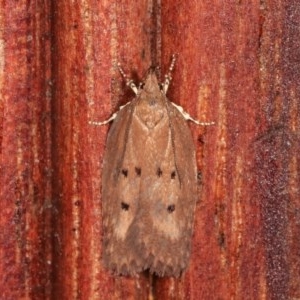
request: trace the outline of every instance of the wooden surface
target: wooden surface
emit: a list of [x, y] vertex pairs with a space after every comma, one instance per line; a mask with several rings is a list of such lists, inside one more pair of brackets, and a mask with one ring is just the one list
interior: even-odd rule
[[[1, 159], [0, 272], [0, 299], [300, 299], [300, 244], [299, 139], [300, 107], [299, 103], [300, 11], [298, 1], [161, 1], [86, 1], [81, 3], [72, 1], [32, 2], [22, 0], [17, 2], [8, 1], [0, 3], [0, 122]], [[99, 127], [89, 125], [89, 121], [104, 120], [134, 96], [125, 85], [115, 65], [118, 61], [138, 84], [150, 64], [160, 65], [164, 75], [173, 52], [179, 55], [168, 94], [170, 100], [180, 105], [194, 117], [202, 121], [215, 121], [217, 125], [205, 128], [190, 124], [195, 142], [201, 187], [197, 204], [192, 258], [189, 269], [180, 279], [158, 278], [143, 274], [136, 278], [113, 277], [104, 270], [101, 261], [101, 176], [103, 152], [109, 126]]]

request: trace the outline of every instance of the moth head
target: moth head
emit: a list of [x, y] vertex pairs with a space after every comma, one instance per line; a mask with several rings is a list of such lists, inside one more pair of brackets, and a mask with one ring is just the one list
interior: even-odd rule
[[157, 72], [157, 68], [155, 67], [150, 67], [148, 71], [147, 70], [146, 78], [144, 82], [143, 89], [146, 93], [155, 93], [160, 92], [160, 86], [158, 80]]

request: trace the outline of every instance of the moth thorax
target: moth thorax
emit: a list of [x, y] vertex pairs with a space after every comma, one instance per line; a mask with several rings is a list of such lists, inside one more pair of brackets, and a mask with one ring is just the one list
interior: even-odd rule
[[163, 118], [165, 113], [165, 107], [163, 103], [161, 98], [150, 95], [146, 97], [142, 97], [141, 101], [137, 104], [136, 109], [136, 113], [139, 119], [150, 129], [154, 128]]

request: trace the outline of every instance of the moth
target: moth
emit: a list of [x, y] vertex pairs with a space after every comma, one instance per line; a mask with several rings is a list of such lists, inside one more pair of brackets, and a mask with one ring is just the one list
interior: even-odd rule
[[119, 65], [120, 72], [136, 96], [133, 100], [120, 108], [112, 117], [103, 122], [91, 122], [96, 125], [103, 125], [113, 121], [108, 135], [103, 163], [102, 192], [103, 238], [103, 259], [105, 266], [115, 274], [126, 275], [134, 275], [148, 269], [151, 273], [155, 273], [159, 276], [173, 276], [178, 277], [188, 265], [191, 249], [191, 244], [195, 206], [198, 197], [197, 192], [197, 171], [195, 150], [191, 133], [186, 121], [190, 120], [200, 125], [209, 125], [213, 123], [201, 123], [195, 120], [180, 107], [167, 99], [166, 95], [171, 79], [171, 74], [175, 64], [176, 58], [174, 54], [168, 72], [163, 83], [159, 84], [155, 68], [149, 68], [144, 83], [138, 87], [130, 80]]

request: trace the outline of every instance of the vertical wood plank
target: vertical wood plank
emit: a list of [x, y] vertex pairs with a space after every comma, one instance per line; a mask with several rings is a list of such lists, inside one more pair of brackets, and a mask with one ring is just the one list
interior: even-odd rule
[[118, 61], [122, 64], [125, 70], [136, 79], [140, 78], [149, 66], [151, 59], [150, 43], [153, 35], [151, 28], [153, 21], [151, 1], [140, 1], [134, 5], [128, 1], [87, 1], [75, 4], [70, 1], [58, 1], [53, 4], [54, 15], [53, 22], [53, 76], [55, 80], [53, 104], [53, 145], [52, 149], [54, 174], [53, 188], [56, 213], [54, 225], [55, 266], [53, 276], [54, 281], [53, 298], [58, 299], [147, 299], [149, 294], [149, 281], [147, 275], [142, 274], [136, 278], [115, 277], [103, 268], [101, 257], [101, 243], [102, 239], [101, 222], [101, 175], [104, 146], [109, 126], [97, 127], [90, 125], [89, 121], [105, 120], [117, 110], [119, 105], [126, 102], [134, 96], [126, 87], [116, 67]]
[[1, 205], [0, 228], [0, 299], [47, 299], [50, 295], [52, 286], [50, 278], [52, 261], [51, 226], [52, 209], [51, 204], [51, 159], [50, 155], [51, 137], [50, 115], [51, 83], [50, 52], [50, 5], [41, 1], [30, 3], [26, 1], [1, 1], [0, 6], [0, 117], [0, 165], [0, 199]]

